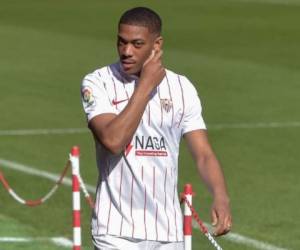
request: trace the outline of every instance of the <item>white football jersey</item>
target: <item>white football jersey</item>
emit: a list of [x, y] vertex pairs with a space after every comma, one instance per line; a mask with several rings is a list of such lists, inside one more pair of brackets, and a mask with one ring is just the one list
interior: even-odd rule
[[[140, 239], [163, 241], [183, 241], [182, 215], [177, 191], [178, 169], [178, 157], [180, 140], [183, 134], [193, 130], [206, 129], [201, 113], [202, 111], [200, 100], [194, 87], [186, 77], [176, 74], [166, 69], [166, 76], [152, 94], [139, 125], [131, 141], [120, 155], [112, 155], [96, 140], [96, 147], [97, 163], [100, 176], [97, 188], [96, 201], [92, 221], [92, 235], [107, 234]], [[138, 78], [134, 76], [129, 76], [123, 73], [120, 64], [116, 63], [95, 71], [84, 78], [81, 89], [83, 106], [89, 122], [93, 117], [106, 113], [113, 113], [118, 115], [126, 106], [138, 83]]]

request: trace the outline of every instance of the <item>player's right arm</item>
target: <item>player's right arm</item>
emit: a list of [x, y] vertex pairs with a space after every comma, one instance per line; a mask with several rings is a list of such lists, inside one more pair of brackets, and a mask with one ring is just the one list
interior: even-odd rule
[[162, 80], [165, 75], [165, 71], [161, 62], [162, 51], [159, 51], [150, 57], [144, 65], [140, 77], [139, 81], [127, 105], [121, 113], [117, 115], [116, 114], [108, 113], [101, 114], [96, 116], [89, 121], [89, 127], [98, 141], [113, 154], [120, 154], [131, 140], [139, 124], [150, 97], [151, 93]]

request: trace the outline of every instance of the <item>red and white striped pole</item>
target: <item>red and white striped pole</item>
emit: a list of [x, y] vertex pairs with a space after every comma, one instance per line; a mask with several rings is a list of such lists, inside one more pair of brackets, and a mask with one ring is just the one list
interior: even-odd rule
[[73, 205], [73, 250], [81, 250], [81, 230], [80, 211], [80, 192], [79, 175], [80, 177], [79, 168], [79, 160], [80, 150], [78, 146], [74, 146], [71, 151], [70, 159], [72, 167], [72, 183]]
[[[185, 250], [192, 250], [192, 214], [191, 210], [187, 204], [188, 203], [184, 202], [184, 240]], [[192, 206], [192, 193], [193, 195], [192, 185], [190, 184], [185, 184], [184, 189], [184, 195], [186, 199]]]

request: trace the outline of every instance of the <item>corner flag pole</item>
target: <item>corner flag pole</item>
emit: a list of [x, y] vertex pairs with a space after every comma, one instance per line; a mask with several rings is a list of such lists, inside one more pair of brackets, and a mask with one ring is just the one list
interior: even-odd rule
[[[185, 201], [184, 204], [184, 240], [185, 250], [192, 250], [192, 213], [189, 207]], [[184, 195], [186, 199], [187, 200], [188, 200], [191, 205], [192, 203], [192, 197], [193, 193], [192, 186], [191, 184], [186, 184], [184, 187]]]
[[80, 210], [80, 188], [79, 175], [80, 177], [79, 168], [79, 160], [80, 150], [78, 146], [74, 146], [73, 148], [72, 146], [71, 152], [70, 159], [72, 167], [72, 185], [73, 207], [73, 250], [81, 250], [81, 231]]

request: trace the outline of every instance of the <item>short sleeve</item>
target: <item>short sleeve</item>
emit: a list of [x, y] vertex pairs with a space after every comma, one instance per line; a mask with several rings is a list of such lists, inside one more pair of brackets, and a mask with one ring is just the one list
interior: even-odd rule
[[201, 129], [206, 129], [206, 126], [204, 120], [202, 116], [202, 108], [200, 99], [196, 90], [192, 83], [186, 78], [184, 77], [183, 81], [185, 84], [183, 85], [184, 91], [185, 106], [185, 110], [183, 118], [183, 134], [184, 134], [191, 131]]
[[82, 82], [81, 89], [81, 99], [82, 103], [87, 119], [88, 122], [93, 118], [98, 115], [106, 113], [116, 113], [116, 112], [112, 106], [104, 84], [101, 79], [90, 74], [85, 77]]

